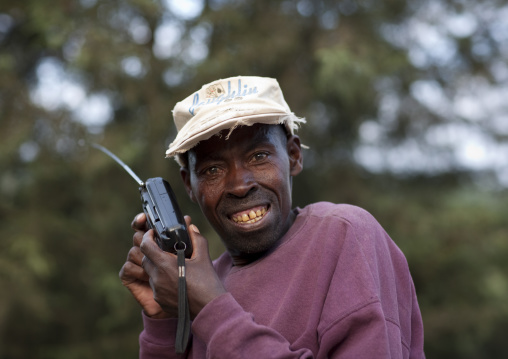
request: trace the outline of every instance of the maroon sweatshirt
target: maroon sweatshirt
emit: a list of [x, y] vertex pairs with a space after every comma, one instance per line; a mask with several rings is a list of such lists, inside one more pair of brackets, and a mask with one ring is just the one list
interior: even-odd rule
[[[232, 266], [231, 258], [225, 253], [213, 263], [228, 292], [206, 305], [192, 323], [192, 337], [185, 357], [192, 358], [387, 358], [424, 358], [423, 345], [423, 326], [412, 279], [404, 255], [372, 216], [358, 207], [321, 202], [296, 210], [298, 215], [293, 225], [284, 237], [280, 246], [270, 254], [255, 262], [243, 267]], [[156, 320], [144, 316], [144, 330], [140, 336], [140, 358], [177, 358], [174, 348], [176, 320], [170, 319]]]

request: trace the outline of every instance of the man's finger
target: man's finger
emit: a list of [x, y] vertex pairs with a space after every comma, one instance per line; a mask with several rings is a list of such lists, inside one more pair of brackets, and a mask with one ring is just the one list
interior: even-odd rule
[[167, 255], [171, 253], [165, 252], [159, 248], [154, 238], [154, 234], [153, 230], [149, 230], [143, 235], [143, 239], [140, 245], [140, 249], [143, 254], [151, 261], [155, 263], [162, 263], [170, 259], [168, 258], [172, 256], [176, 259], [176, 255], [171, 254], [171, 256]]
[[187, 223], [189, 236], [192, 243], [193, 251], [191, 258], [200, 257], [204, 255], [209, 255], [208, 242], [205, 237], [201, 235], [199, 229], [195, 225], [190, 223], [190, 217], [186, 216], [186, 221]]
[[141, 265], [142, 269], [146, 271], [151, 269], [153, 267], [153, 263], [145, 256], [143, 256], [141, 263]]
[[133, 246], [138, 247], [139, 247], [143, 239], [144, 231], [136, 230], [135, 234], [133, 236]]
[[126, 262], [120, 271], [119, 276], [124, 284], [128, 284], [137, 281], [143, 281], [148, 282], [149, 278], [147, 273], [142, 267], [131, 262]]
[[149, 228], [147, 228], [146, 215], [143, 213], [139, 213], [133, 220], [131, 224], [131, 226], [134, 230], [145, 231]]
[[134, 246], [136, 247], [133, 247], [129, 250], [127, 258], [127, 262], [131, 262], [139, 266], [141, 266], [144, 255], [143, 254], [138, 246]]

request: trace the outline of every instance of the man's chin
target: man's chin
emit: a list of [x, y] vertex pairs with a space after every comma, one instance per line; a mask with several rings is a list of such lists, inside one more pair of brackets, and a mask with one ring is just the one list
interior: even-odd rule
[[243, 255], [251, 255], [262, 254], [269, 251], [277, 245], [279, 235], [275, 229], [278, 227], [264, 226], [260, 226], [256, 228], [241, 228], [241, 230], [231, 231], [222, 234], [221, 238], [225, 246], [228, 250], [231, 253]]

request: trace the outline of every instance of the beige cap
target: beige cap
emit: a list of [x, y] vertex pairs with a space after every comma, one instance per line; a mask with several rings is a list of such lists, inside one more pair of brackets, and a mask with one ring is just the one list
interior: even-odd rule
[[230, 129], [230, 133], [238, 126], [250, 126], [257, 123], [270, 124], [284, 124], [289, 132], [293, 134], [299, 123], [305, 122], [305, 119], [296, 117], [290, 110], [284, 98], [278, 82], [273, 78], [239, 76], [230, 78], [218, 80], [205, 85], [199, 90], [182, 101], [177, 103], [173, 111], [173, 117], [178, 133], [166, 152], [166, 157], [172, 157], [179, 153], [183, 153], [196, 146], [199, 142], [207, 139], [225, 129]]

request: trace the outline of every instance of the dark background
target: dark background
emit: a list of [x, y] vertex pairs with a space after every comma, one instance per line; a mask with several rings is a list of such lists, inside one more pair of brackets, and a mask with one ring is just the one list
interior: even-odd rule
[[86, 144], [97, 141], [117, 154], [142, 178], [162, 176], [173, 185], [184, 212], [190, 214], [208, 239], [214, 259], [222, 250], [220, 242], [181, 188], [177, 163], [164, 158], [165, 149], [175, 136], [171, 113], [175, 103], [214, 79], [240, 75], [277, 77], [292, 111], [309, 121], [298, 133], [309, 149], [304, 152], [305, 171], [294, 180], [294, 206], [322, 200], [360, 205], [372, 213], [406, 254], [414, 278], [426, 332], [425, 348], [428, 358], [500, 358], [508, 356], [505, 337], [508, 330], [508, 249], [507, 144], [508, 26], [505, 1], [400, 1], [344, 0], [336, 1], [218, 0], [167, 2], [152, 0], [25, 0], [2, 0], [0, 8], [0, 358], [135, 358], [138, 354], [137, 337], [141, 328], [140, 308], [118, 281], [118, 272], [132, 243], [131, 220], [141, 209], [136, 183], [115, 162]]

